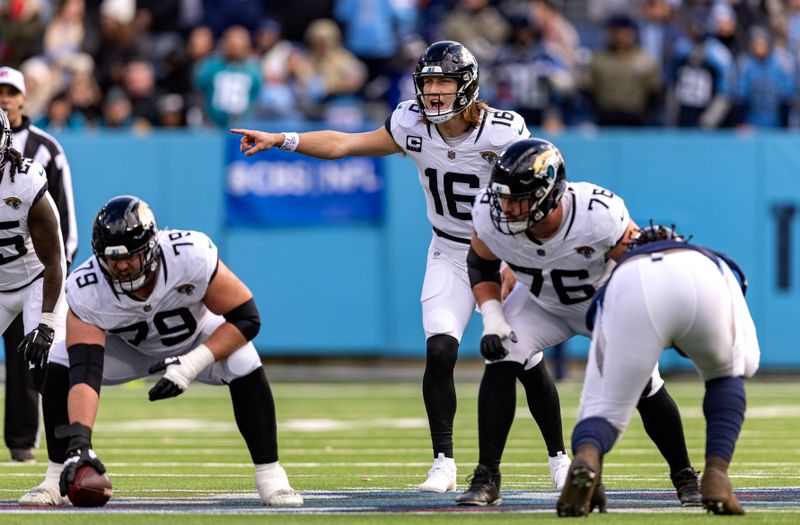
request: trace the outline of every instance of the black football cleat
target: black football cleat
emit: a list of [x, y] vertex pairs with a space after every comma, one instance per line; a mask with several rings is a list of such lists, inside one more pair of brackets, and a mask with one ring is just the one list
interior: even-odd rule
[[499, 471], [493, 472], [484, 465], [478, 464], [472, 476], [467, 479], [470, 485], [468, 490], [456, 497], [455, 501], [457, 505], [482, 506], [494, 506], [499, 505], [502, 501], [500, 494], [500, 488], [501, 476]]
[[691, 467], [687, 467], [670, 476], [676, 489], [677, 496], [682, 506], [686, 507], [701, 506], [702, 502], [700, 486], [698, 479], [698, 472]]

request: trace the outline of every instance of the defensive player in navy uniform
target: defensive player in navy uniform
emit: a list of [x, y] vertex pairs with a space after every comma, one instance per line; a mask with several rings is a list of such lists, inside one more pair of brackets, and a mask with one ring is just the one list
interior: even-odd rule
[[[547, 140], [525, 139], [510, 146], [495, 164], [489, 186], [480, 193], [473, 207], [474, 235], [467, 260], [472, 288], [483, 317], [481, 352], [487, 361], [479, 392], [479, 458], [470, 489], [457, 497], [457, 503], [464, 505], [495, 505], [500, 503], [500, 461], [515, 413], [516, 379], [543, 361], [542, 351], [577, 334], [589, 335], [584, 319], [594, 291], [605, 282], [613, 266], [626, 252], [628, 242], [637, 230], [622, 199], [605, 189], [590, 183], [567, 181], [565, 162], [559, 150]], [[650, 368], [651, 380], [640, 388], [639, 408], [646, 430], [667, 460], [681, 504], [700, 504], [697, 474], [690, 465], [678, 408], [665, 389], [654, 363]], [[516, 274], [518, 283], [502, 305], [499, 270], [502, 259]]]
[[18, 348], [6, 348], [6, 352], [20, 351], [27, 362], [34, 384], [41, 387], [51, 345], [64, 339], [66, 304], [63, 292], [66, 262], [57, 209], [47, 189], [47, 176], [41, 164], [23, 156], [12, 147], [12, 129], [6, 112], [0, 108], [0, 213], [0, 333], [4, 332], [18, 315], [22, 314], [25, 335]]
[[577, 424], [571, 437], [575, 455], [568, 480], [557, 504], [558, 516], [586, 516], [601, 476], [602, 460], [628, 425], [641, 390], [647, 384], [650, 373], [665, 348], [673, 347], [692, 360], [705, 383], [703, 410], [706, 420], [706, 461], [701, 483], [702, 504], [714, 514], [744, 514], [744, 510], [733, 494], [727, 471], [744, 418], [746, 401], [744, 379], [752, 376], [758, 368], [760, 353], [755, 327], [745, 300], [746, 280], [742, 271], [729, 257], [705, 247], [688, 243], [671, 228], [651, 225], [643, 230], [614, 270], [606, 285], [597, 292], [587, 316], [587, 324], [594, 324], [588, 364]]
[[251, 292], [219, 258], [216, 246], [203, 232], [179, 230], [158, 230], [153, 212], [146, 203], [133, 196], [119, 196], [108, 201], [95, 218], [92, 235], [93, 256], [71, 272], [65, 287], [68, 307], [66, 344], [55, 345], [50, 355], [44, 401], [50, 461], [45, 481], [29, 492], [28, 499], [38, 498], [40, 505], [60, 505], [78, 468], [89, 464], [101, 473], [106, 471], [90, 444], [102, 384], [119, 384], [157, 373], [164, 375], [148, 392], [151, 402], [180, 395], [196, 380], [214, 385], [227, 384], [230, 390], [235, 418], [255, 466], [256, 489], [264, 505], [299, 506], [304, 500], [289, 484], [286, 473], [278, 461], [275, 409], [273, 399], [260, 359], [251, 341], [260, 329], [260, 316]]
[[[349, 156], [383, 156], [400, 153], [410, 156], [417, 166], [419, 179], [425, 194], [428, 216], [433, 228], [421, 298], [423, 323], [426, 339], [426, 367], [423, 379], [423, 394], [431, 433], [434, 463], [419, 491], [442, 492], [456, 489], [456, 467], [453, 457], [453, 422], [456, 410], [456, 397], [453, 373], [461, 337], [475, 307], [466, 269], [466, 257], [472, 230], [471, 208], [474, 197], [488, 182], [492, 165], [499, 154], [515, 141], [531, 136], [524, 120], [515, 112], [494, 110], [478, 99], [479, 66], [472, 54], [458, 42], [442, 41], [432, 44], [421, 56], [413, 76], [417, 99], [401, 102], [386, 121], [385, 126], [371, 132], [354, 134], [331, 131], [303, 133], [275, 133], [236, 129], [231, 132], [242, 134], [241, 148], [248, 156], [275, 146], [318, 158], [333, 159]], [[564, 451], [558, 395], [550, 375], [542, 362], [521, 376], [528, 398], [535, 401], [530, 408], [540, 427], [549, 452], [551, 473], [556, 488], [560, 490], [569, 462]]]

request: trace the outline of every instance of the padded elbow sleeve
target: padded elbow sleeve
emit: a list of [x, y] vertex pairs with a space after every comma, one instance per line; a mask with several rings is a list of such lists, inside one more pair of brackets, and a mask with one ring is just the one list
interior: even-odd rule
[[95, 344], [75, 344], [68, 348], [70, 387], [83, 383], [87, 384], [96, 391], [99, 395], [102, 383], [104, 362], [104, 350], [103, 346]]
[[468, 272], [471, 286], [473, 287], [482, 282], [489, 281], [501, 284], [500, 271], [501, 262], [499, 259], [491, 260], [484, 259], [479, 255], [470, 247], [467, 257]]
[[225, 320], [233, 325], [240, 331], [247, 341], [252, 340], [258, 333], [261, 325], [259, 313], [253, 297], [251, 299], [235, 308], [224, 315]]

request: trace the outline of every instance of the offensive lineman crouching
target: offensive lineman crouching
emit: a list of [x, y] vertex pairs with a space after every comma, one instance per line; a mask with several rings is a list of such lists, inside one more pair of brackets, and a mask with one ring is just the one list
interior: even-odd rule
[[278, 463], [275, 411], [272, 395], [259, 357], [251, 341], [259, 331], [260, 318], [250, 290], [219, 260], [216, 246], [202, 232], [173, 230], [159, 231], [153, 214], [148, 205], [136, 197], [122, 196], [108, 200], [95, 219], [92, 238], [93, 256], [73, 271], [66, 284], [68, 306], [66, 344], [55, 345], [51, 353], [43, 399], [48, 446], [49, 464], [45, 481], [27, 493], [20, 501], [30, 505], [58, 505], [64, 503], [68, 485], [82, 465], [92, 465], [100, 474], [106, 470], [92, 449], [91, 435], [99, 403], [100, 384], [119, 384], [162, 371], [164, 375], [148, 393], [151, 401], [178, 396], [196, 379], [204, 383], [229, 385], [236, 421], [255, 465], [256, 488], [264, 505], [300, 506], [304, 499], [290, 487], [285, 471]]

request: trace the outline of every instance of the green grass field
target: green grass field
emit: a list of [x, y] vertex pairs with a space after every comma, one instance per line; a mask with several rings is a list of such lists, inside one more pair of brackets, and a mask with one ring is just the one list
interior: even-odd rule
[[[281, 460], [295, 488], [305, 493], [309, 504], [302, 513], [264, 515], [257, 504], [250, 458], [233, 420], [227, 388], [195, 385], [180, 398], [150, 403], [146, 393], [151, 384], [142, 381], [116, 387], [104, 387], [93, 443], [114, 482], [114, 498], [106, 509], [91, 511], [91, 523], [124, 523], [151, 522], [174, 501], [176, 510], [197, 499], [195, 510], [168, 516], [170, 523], [235, 523], [245, 519], [267, 520], [271, 523], [437, 523], [566, 522], [549, 513], [504, 512], [509, 506], [475, 512], [372, 513], [320, 514], [329, 503], [315, 499], [316, 491], [407, 491], [391, 496], [398, 500], [418, 497], [414, 489], [423, 479], [431, 460], [428, 431], [419, 382], [285, 383], [270, 375], [278, 411]], [[748, 415], [730, 473], [735, 488], [800, 487], [800, 383], [794, 381], [769, 382], [763, 380], [748, 382]], [[604, 480], [609, 490], [670, 488], [666, 466], [636, 417], [625, 435], [605, 461]], [[517, 418], [508, 442], [503, 465], [503, 488], [508, 491], [547, 491], [551, 488], [543, 442], [519, 392]], [[615, 512], [612, 502], [608, 515], [591, 515], [593, 522], [636, 524], [678, 524], [700, 520], [732, 519], [750, 523], [800, 523], [800, 500], [775, 509], [752, 507], [743, 519], [707, 516], [699, 509], [659, 509], [637, 513]], [[42, 515], [21, 513], [13, 503], [26, 489], [40, 482], [47, 461], [43, 447], [37, 451], [38, 465], [22, 466], [0, 462], [0, 522], [40, 523]], [[476, 382], [458, 383], [459, 406], [454, 437], [461, 490], [477, 459]], [[702, 385], [699, 381], [668, 380], [668, 385], [683, 414], [690, 454], [697, 468], [703, 467], [704, 423], [701, 407]], [[559, 384], [567, 441], [574, 423], [580, 387], [576, 381]], [[86, 514], [67, 509], [47, 511], [47, 523], [76, 523], [87, 520]], [[250, 505], [237, 514], [213, 514], [226, 506], [226, 498], [246, 498]], [[124, 514], [116, 504], [127, 501]], [[456, 494], [441, 495], [446, 503]]]

